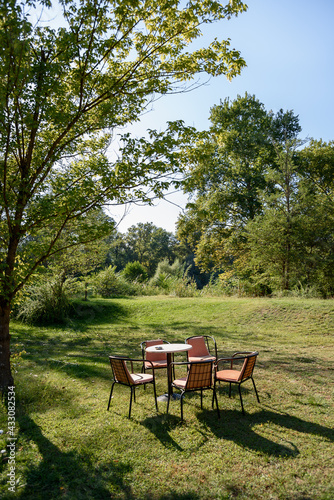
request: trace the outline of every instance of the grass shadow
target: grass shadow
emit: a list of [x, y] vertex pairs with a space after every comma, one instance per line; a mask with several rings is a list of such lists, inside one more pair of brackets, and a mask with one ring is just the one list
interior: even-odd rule
[[221, 410], [221, 418], [219, 422], [215, 422], [206, 418], [205, 413], [200, 414], [198, 417], [202, 424], [213, 432], [217, 438], [232, 441], [241, 446], [259, 452], [269, 455], [280, 457], [297, 457], [300, 453], [298, 447], [291, 441], [286, 440], [284, 444], [279, 443], [260, 434], [253, 427], [260, 426], [277, 426], [282, 430], [287, 429], [306, 434], [310, 434], [325, 437], [334, 443], [334, 430], [327, 427], [316, 424], [285, 413], [277, 413], [268, 409], [264, 409], [253, 413], [248, 413], [244, 416], [240, 411], [230, 410]]
[[175, 490], [171, 490], [169, 493], [162, 495], [157, 496], [153, 494], [152, 495], [148, 494], [149, 495], [145, 496], [145, 500], [195, 500], [201, 498], [203, 498], [193, 491], [186, 492], [184, 493], [180, 493]]
[[139, 422], [143, 426], [156, 436], [156, 437], [161, 443], [161, 444], [167, 448], [173, 448], [178, 451], [183, 451], [183, 448], [171, 437], [170, 432], [178, 426], [180, 425], [179, 418], [169, 415], [164, 414], [164, 415], [152, 417], [149, 417], [144, 420]]
[[49, 500], [63, 498], [70, 500], [91, 499], [108, 500], [112, 497], [110, 492], [105, 485], [107, 480], [116, 490], [125, 492], [128, 498], [132, 498], [131, 488], [124, 481], [124, 475], [130, 473], [130, 466], [121, 462], [108, 464], [108, 468], [101, 469], [94, 464], [89, 456], [80, 454], [74, 451], [63, 452], [45, 436], [40, 428], [29, 415], [25, 414], [18, 418], [20, 429], [20, 434], [29, 441], [33, 441], [37, 446], [39, 452], [42, 456], [42, 460], [38, 466], [30, 466], [26, 476], [26, 484], [17, 491], [18, 497], [27, 500]]
[[123, 307], [119, 302], [115, 302], [111, 300], [107, 301], [104, 299], [95, 299], [91, 303], [90, 301], [78, 300], [74, 301], [71, 305], [71, 315], [66, 324], [77, 328], [93, 324], [97, 322], [100, 324], [110, 324], [124, 320], [129, 317], [129, 312], [127, 308]]

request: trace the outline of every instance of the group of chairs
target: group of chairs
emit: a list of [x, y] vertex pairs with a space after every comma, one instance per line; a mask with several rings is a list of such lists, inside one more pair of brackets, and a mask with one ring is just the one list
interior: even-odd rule
[[[231, 386], [235, 383], [238, 387], [242, 411], [244, 415], [244, 410], [241, 387], [244, 382], [251, 380], [256, 394], [257, 401], [260, 402], [253, 376], [254, 369], [258, 355], [258, 351], [236, 352], [230, 357], [224, 357], [218, 358], [217, 345], [215, 339], [208, 335], [188, 337], [185, 342], [193, 347], [187, 352], [187, 362], [172, 362], [170, 367], [172, 375], [172, 387], [180, 390], [181, 412], [181, 420], [183, 420], [183, 397], [186, 392], [195, 391], [201, 391], [201, 409], [203, 404], [203, 391], [209, 389], [213, 391], [212, 408], [216, 402], [218, 417], [220, 417], [216, 389], [217, 383], [224, 382], [229, 383], [229, 397], [231, 397]], [[159, 345], [170, 342], [161, 339], [141, 342], [142, 359], [132, 359], [116, 356], [109, 356], [114, 378], [111, 389], [108, 405], [109, 409], [115, 383], [123, 384], [131, 388], [129, 412], [129, 419], [131, 416], [132, 400], [135, 400], [135, 387], [152, 383], [154, 392], [155, 406], [158, 411], [155, 381], [155, 370], [168, 368], [166, 352], [147, 352], [146, 348], [150, 346]], [[186, 377], [175, 378], [175, 369], [187, 365]], [[140, 373], [134, 371], [134, 363], [140, 363], [142, 367]], [[170, 393], [168, 393], [167, 414], [169, 409]], [[131, 370], [130, 372], [127, 363], [130, 363]], [[228, 367], [221, 367], [227, 363]], [[152, 373], [147, 373], [148, 369]]]

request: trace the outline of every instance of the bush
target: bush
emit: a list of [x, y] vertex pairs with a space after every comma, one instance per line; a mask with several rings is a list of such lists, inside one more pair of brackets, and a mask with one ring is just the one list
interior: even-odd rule
[[177, 259], [170, 265], [168, 259], [164, 259], [158, 263], [156, 271], [154, 277], [153, 275], [153, 279], [161, 274], [164, 274], [172, 277], [181, 278], [185, 273], [185, 264], [183, 264]]
[[150, 280], [149, 285], [164, 294], [170, 293], [169, 294], [179, 297], [191, 297], [199, 295], [195, 281], [189, 278], [187, 274], [188, 270], [177, 258], [173, 264], [169, 264], [168, 260], [164, 259], [163, 261], [159, 262], [155, 274]]
[[164, 272], [157, 273], [157, 271], [149, 283], [153, 286], [161, 289], [165, 291], [168, 291], [174, 283], [174, 279], [168, 274]]
[[16, 317], [22, 321], [29, 324], [49, 324], [63, 322], [67, 319], [70, 307], [70, 303], [66, 291], [66, 287], [62, 276], [51, 278], [46, 276], [38, 282], [28, 287], [21, 301], [17, 306]]
[[308, 298], [323, 298], [321, 293], [315, 286], [309, 285], [303, 285], [299, 281], [298, 285], [296, 285], [290, 290], [275, 290], [272, 295], [275, 297], [287, 297]]
[[187, 277], [183, 277], [183, 278], [175, 280], [172, 293], [177, 297], [192, 297], [200, 295], [196, 285], [196, 284], [193, 280], [189, 280]]
[[134, 285], [126, 281], [120, 273], [116, 273], [116, 266], [114, 267], [110, 266], [104, 270], [100, 271], [95, 277], [93, 281], [94, 283], [94, 287], [98, 295], [100, 295], [104, 298], [108, 298], [113, 296], [117, 296], [136, 295], [137, 291]]
[[138, 261], [133, 261], [135, 262], [129, 262], [125, 267], [122, 273], [122, 274], [125, 278], [126, 279], [133, 282], [134, 281], [141, 283], [147, 281], [148, 277], [147, 272], [144, 266]]
[[173, 264], [169, 264], [168, 259], [163, 259], [158, 265], [156, 271], [154, 275], [151, 279], [149, 283], [152, 287], [156, 287], [158, 289], [163, 293], [168, 293], [170, 292], [175, 294], [175, 289], [176, 287], [180, 288], [180, 284], [184, 285], [183, 281], [183, 277], [185, 274], [185, 265], [180, 263], [179, 259], [176, 259]]
[[213, 297], [222, 297], [230, 295], [233, 295], [232, 291], [233, 287], [228, 288], [222, 281], [216, 278], [217, 279], [210, 279], [209, 283], [202, 288], [201, 293], [202, 296]]

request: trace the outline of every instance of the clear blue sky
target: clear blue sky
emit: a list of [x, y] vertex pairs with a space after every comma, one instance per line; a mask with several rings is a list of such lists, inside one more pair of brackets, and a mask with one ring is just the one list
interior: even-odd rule
[[[143, 116], [142, 120], [131, 129], [136, 136], [143, 136], [147, 128], [164, 129], [167, 121], [181, 119], [187, 124], [202, 130], [209, 127], [209, 116], [211, 107], [227, 97], [233, 100], [246, 92], [253, 94], [264, 104], [267, 110], [293, 110], [299, 117], [302, 129], [301, 138], [310, 137], [327, 141], [334, 140], [334, 27], [334, 0], [250, 0], [246, 0], [248, 11], [233, 19], [209, 27], [202, 40], [209, 40], [216, 36], [222, 39], [231, 38], [231, 47], [240, 50], [247, 64], [241, 75], [229, 82], [223, 76], [211, 80], [204, 86], [186, 94], [167, 96], [154, 103], [152, 111]], [[163, 200], [155, 207], [130, 207], [130, 211], [119, 225], [119, 230], [125, 232], [128, 227], [139, 222], [152, 222], [157, 226], [173, 232], [180, 209]], [[184, 207], [187, 199], [179, 193], [168, 197], [169, 200]], [[118, 221], [124, 210], [113, 207], [111, 213]]]

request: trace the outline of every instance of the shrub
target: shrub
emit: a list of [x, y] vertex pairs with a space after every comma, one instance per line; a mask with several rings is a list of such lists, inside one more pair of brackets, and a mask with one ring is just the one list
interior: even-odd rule
[[116, 296], [137, 295], [136, 287], [132, 284], [126, 281], [120, 273], [116, 273], [116, 267], [109, 266], [109, 267], [99, 272], [95, 277], [93, 281], [94, 283], [94, 287], [98, 295], [100, 295], [105, 298]]
[[135, 281], [139, 283], [142, 283], [146, 281], [148, 277], [147, 272], [144, 266], [138, 261], [133, 261], [135, 262], [130, 262], [127, 264], [122, 272], [122, 275], [129, 281]]
[[39, 323], [46, 324], [64, 322], [67, 318], [69, 312], [70, 306], [63, 277], [59, 276], [51, 278], [48, 276], [35, 283], [28, 287], [21, 301], [17, 306], [16, 317], [22, 321], [29, 324], [35, 324]]
[[158, 263], [157, 268], [155, 274], [153, 278], [160, 275], [160, 274], [164, 274], [173, 277], [182, 278], [182, 277], [185, 273], [185, 264], [182, 264], [179, 259], [174, 259], [176, 260], [172, 263], [174, 264], [169, 264], [169, 262], [167, 258]]
[[[169, 264], [168, 259], [163, 259], [158, 265], [156, 271], [154, 275], [151, 279], [149, 283], [152, 287], [156, 287], [158, 289], [163, 293], [167, 293], [170, 292], [175, 294], [175, 287], [179, 288], [184, 286], [183, 280], [183, 276], [186, 274], [185, 269], [185, 265], [180, 262], [179, 259], [176, 259], [173, 264]], [[182, 282], [182, 285], [179, 284]]]
[[157, 271], [150, 281], [150, 285], [161, 289], [165, 291], [168, 291], [171, 287], [171, 286], [174, 282], [174, 280], [170, 275], [165, 272], [161, 272], [157, 273]]
[[201, 293], [202, 296], [215, 297], [231, 295], [232, 288], [228, 290], [224, 283], [220, 280], [216, 278], [217, 279], [210, 279], [209, 283], [202, 288]]
[[199, 291], [197, 289], [196, 283], [192, 280], [187, 279], [189, 278], [184, 277], [183, 278], [175, 280], [174, 284], [173, 285], [173, 295], [177, 296], [178, 297], [193, 297], [199, 295]]

